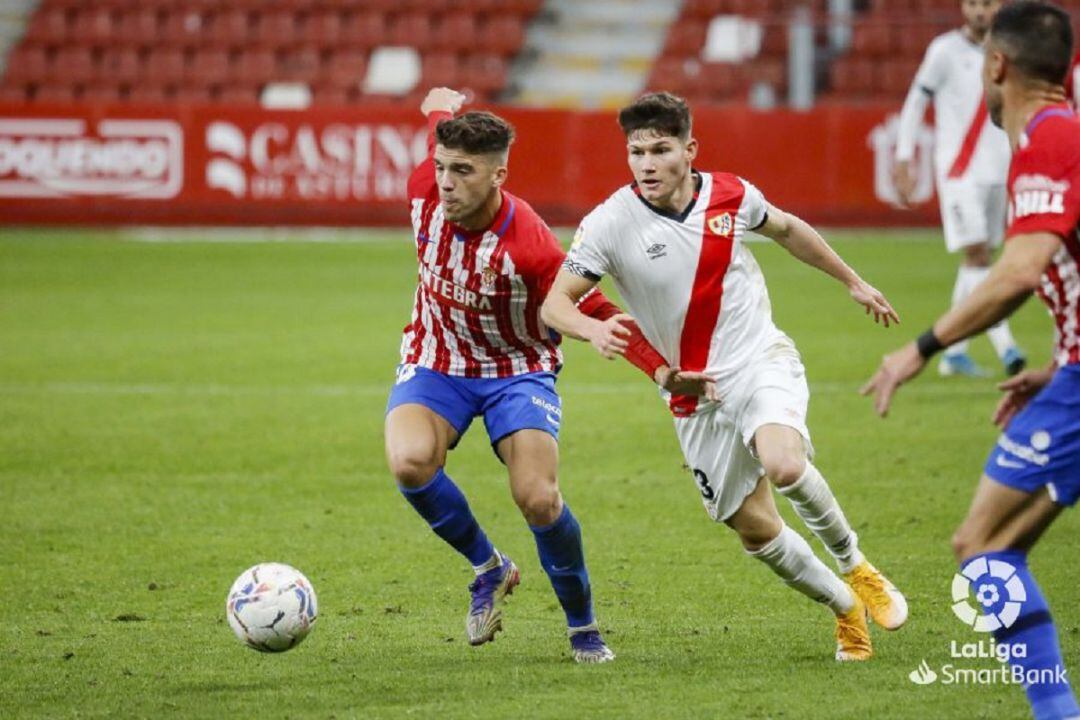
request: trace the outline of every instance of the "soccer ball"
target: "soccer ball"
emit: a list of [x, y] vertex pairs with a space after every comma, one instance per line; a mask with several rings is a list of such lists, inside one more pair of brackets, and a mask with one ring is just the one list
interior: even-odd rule
[[233, 583], [227, 598], [226, 609], [228, 622], [239, 639], [253, 649], [265, 652], [283, 652], [295, 646], [309, 634], [317, 618], [317, 602], [315, 592], [311, 584], [303, 574], [289, 565], [278, 563], [262, 563], [245, 570]]

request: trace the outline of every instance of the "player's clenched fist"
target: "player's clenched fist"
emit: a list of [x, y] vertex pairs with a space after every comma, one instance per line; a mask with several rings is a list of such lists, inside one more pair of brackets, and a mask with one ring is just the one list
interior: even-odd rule
[[443, 112], [456, 113], [467, 100], [467, 96], [451, 88], [439, 87], [430, 90], [421, 105], [421, 111], [425, 116], [433, 112]]

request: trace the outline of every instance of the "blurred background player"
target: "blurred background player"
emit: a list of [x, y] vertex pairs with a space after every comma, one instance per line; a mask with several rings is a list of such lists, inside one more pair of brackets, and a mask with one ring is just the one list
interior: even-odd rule
[[[735, 530], [745, 549], [796, 590], [829, 607], [836, 615], [837, 660], [867, 660], [873, 655], [866, 614], [884, 627], [897, 630], [907, 619], [906, 599], [860, 552], [856, 535], [823, 476], [811, 462], [812, 447], [806, 421], [809, 392], [801, 359], [791, 339], [774, 326], [763, 274], [742, 239], [751, 229], [775, 240], [797, 258], [844, 283], [854, 301], [887, 325], [899, 319], [883, 295], [860, 278], [807, 223], [770, 205], [756, 187], [731, 173], [699, 173], [691, 167], [699, 146], [692, 136], [690, 111], [683, 100], [666, 92], [645, 95], [619, 113], [634, 182], [621, 188], [582, 221], [572, 247], [543, 308], [545, 323], [566, 334], [600, 344], [612, 328], [583, 315], [575, 305], [608, 273], [647, 339], [678, 366], [716, 378], [706, 397], [666, 393], [681, 447], [710, 516]], [[774, 503], [770, 482], [789, 500], [797, 513], [837, 560], [843, 580], [818, 559], [802, 537], [783, 523]]]
[[[888, 356], [862, 392], [874, 393], [877, 412], [886, 414], [898, 386], [918, 374], [932, 355], [945, 345], [970, 336], [1008, 316], [1035, 292], [1048, 306], [1056, 324], [1056, 347], [1050, 368], [1026, 371], [1001, 386], [1006, 392], [993, 417], [1004, 430], [987, 461], [968, 514], [953, 538], [954, 553], [966, 575], [975, 583], [990, 583], [999, 599], [984, 607], [987, 613], [1001, 613], [1005, 602], [1017, 596], [993, 577], [1020, 577], [1026, 595], [1010, 621], [1003, 621], [993, 633], [998, 644], [1022, 645], [1025, 653], [1012, 652], [1012, 666], [1026, 678], [1025, 688], [1035, 720], [1080, 719], [1080, 709], [1064, 673], [1064, 664], [1053, 619], [1028, 564], [1027, 554], [1065, 506], [1072, 507], [1080, 497], [1080, 292], [1080, 120], [1065, 102], [1063, 85], [1073, 43], [1069, 15], [1055, 6], [1039, 2], [1018, 2], [1004, 7], [995, 19], [985, 53], [986, 104], [994, 124], [1005, 129], [1014, 152], [1008, 178], [1011, 211], [1004, 252], [987, 279], [967, 299], [944, 315], [922, 337]], [[1006, 564], [1004, 573], [986, 573], [997, 562]]]
[[[988, 274], [994, 247], [1000, 244], [1006, 216], [1005, 181], [1009, 158], [1008, 140], [1002, 131], [987, 122], [981, 88], [980, 75], [983, 60], [982, 45], [990, 23], [1001, 4], [1000, 0], [961, 0], [964, 26], [939, 35], [929, 46], [914, 79], [901, 113], [896, 153], [895, 184], [902, 204], [909, 205], [916, 181], [911, 166], [918, 132], [928, 105], [932, 99], [935, 116], [934, 170], [947, 251], [963, 253], [953, 292], [952, 304], [959, 304]], [[1026, 359], [1017, 346], [1006, 321], [987, 329], [987, 334], [1008, 375], [1014, 375], [1025, 367]], [[978, 376], [988, 374], [969, 357], [966, 339], [948, 348], [938, 365], [940, 374]]]
[[[403, 494], [437, 534], [469, 560], [476, 573], [466, 628], [471, 645], [487, 643], [501, 628], [501, 602], [519, 582], [519, 570], [508, 557], [496, 551], [472, 513], [464, 495], [443, 469], [446, 457], [476, 417], [482, 416], [496, 456], [507, 465], [511, 493], [535, 536], [539, 557], [567, 617], [573, 656], [579, 662], [603, 662], [614, 659], [595, 623], [580, 527], [560, 493], [556, 477], [561, 404], [554, 382], [563, 362], [557, 339], [539, 320], [540, 305], [563, 260], [565, 252], [547, 226], [525, 202], [503, 190], [513, 129], [495, 114], [474, 112], [453, 118], [466, 96], [445, 87], [431, 90], [420, 108], [429, 121], [429, 157], [413, 172], [408, 186], [420, 273], [413, 314], [401, 343], [402, 360], [388, 404], [385, 428], [386, 458]], [[599, 292], [583, 300], [582, 308], [609, 328], [615, 346], [652, 377], [664, 360], [654, 351]], [[686, 377], [667, 372], [655, 376], [675, 387]]]

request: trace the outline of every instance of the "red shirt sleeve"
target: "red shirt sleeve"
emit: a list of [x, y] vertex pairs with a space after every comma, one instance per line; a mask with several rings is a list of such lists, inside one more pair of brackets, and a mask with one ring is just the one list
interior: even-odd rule
[[1038, 129], [1031, 144], [1015, 153], [1010, 174], [1009, 193], [1009, 225], [1006, 237], [1033, 233], [1048, 232], [1067, 240], [1075, 235], [1080, 216], [1080, 141], [1077, 137], [1074, 122], [1054, 118], [1045, 121], [1046, 126]]
[[425, 198], [431, 195], [435, 189], [435, 179], [433, 159], [435, 144], [435, 130], [439, 122], [452, 118], [453, 114], [446, 112], [432, 112], [427, 117], [428, 130], [427, 139], [427, 157], [414, 170], [409, 178], [407, 186], [409, 198]]
[[[537, 216], [536, 229], [536, 238], [529, 262], [529, 274], [536, 278], [536, 288], [541, 298], [546, 298], [565, 258], [565, 253], [555, 234]], [[653, 380], [657, 368], [669, 364], [645, 338], [636, 323], [630, 322], [625, 324], [631, 332], [625, 358]], [[582, 313], [600, 320], [605, 320], [624, 311], [613, 303], [597, 288], [583, 296], [577, 307]], [[528, 217], [535, 215], [529, 210]]]

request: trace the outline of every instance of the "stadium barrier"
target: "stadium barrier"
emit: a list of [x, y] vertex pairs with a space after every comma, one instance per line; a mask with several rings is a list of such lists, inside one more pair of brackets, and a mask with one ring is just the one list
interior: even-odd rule
[[[406, 180], [413, 166], [424, 155], [426, 125], [413, 108], [375, 107], [273, 111], [253, 107], [203, 106], [0, 105], [0, 218], [6, 224], [310, 225], [384, 225], [407, 223]], [[697, 167], [735, 172], [758, 185], [773, 203], [823, 225], [926, 225], [937, 221], [936, 203], [926, 203], [914, 212], [892, 207], [891, 158], [895, 137], [895, 107], [875, 106], [822, 106], [808, 112], [756, 112], [741, 108], [702, 108], [696, 112], [694, 133], [701, 145]], [[629, 178], [623, 140], [612, 113], [494, 108], [515, 124], [518, 136], [511, 155], [509, 189], [527, 200], [552, 224], [572, 224]], [[933, 198], [929, 159], [932, 134], [925, 127], [919, 148], [919, 193], [924, 201]]]

